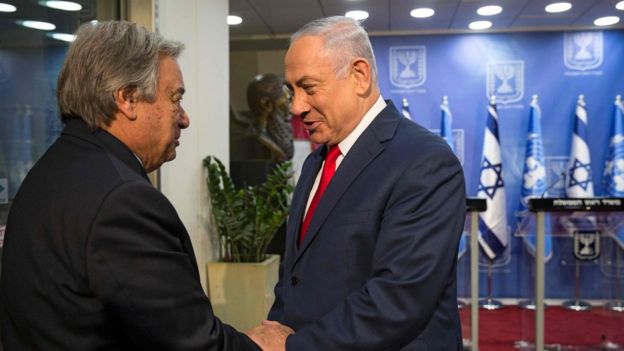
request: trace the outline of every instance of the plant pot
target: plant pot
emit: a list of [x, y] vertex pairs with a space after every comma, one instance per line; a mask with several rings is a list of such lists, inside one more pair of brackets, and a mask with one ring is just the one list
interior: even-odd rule
[[207, 275], [209, 291], [209, 296], [215, 315], [223, 321], [241, 331], [245, 331], [260, 324], [266, 318], [275, 298], [273, 290], [278, 281], [279, 275], [279, 255], [272, 255], [264, 261], [259, 263], [241, 263], [211, 262], [207, 263]]

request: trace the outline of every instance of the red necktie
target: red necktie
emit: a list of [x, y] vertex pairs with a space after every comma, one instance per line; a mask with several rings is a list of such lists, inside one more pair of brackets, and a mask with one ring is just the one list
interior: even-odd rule
[[326, 156], [322, 171], [320, 182], [311, 202], [301, 227], [299, 239], [299, 244], [303, 243], [304, 238], [311, 221], [316, 208], [323, 194], [335, 172], [336, 168], [336, 161], [341, 152], [338, 145], [334, 145], [329, 150]]

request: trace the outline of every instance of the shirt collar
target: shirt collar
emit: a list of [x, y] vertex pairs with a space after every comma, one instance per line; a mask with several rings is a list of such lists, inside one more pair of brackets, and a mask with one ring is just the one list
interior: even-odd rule
[[381, 95], [380, 95], [374, 105], [366, 112], [364, 116], [354, 130], [342, 141], [338, 144], [341, 151], [343, 158], [349, 151], [363, 132], [372, 122], [379, 113], [386, 107], [386, 103]]

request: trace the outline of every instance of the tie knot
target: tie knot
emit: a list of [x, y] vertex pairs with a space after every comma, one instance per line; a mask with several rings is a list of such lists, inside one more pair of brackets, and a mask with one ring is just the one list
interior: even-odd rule
[[328, 152], [325, 159], [327, 161], [333, 162], [341, 155], [341, 151], [338, 145], [337, 144], [329, 148]]

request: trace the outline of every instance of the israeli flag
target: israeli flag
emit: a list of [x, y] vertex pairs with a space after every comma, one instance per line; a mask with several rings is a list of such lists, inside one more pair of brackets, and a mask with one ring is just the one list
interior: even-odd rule
[[403, 97], [402, 102], [402, 110], [401, 112], [404, 117], [411, 120], [411, 115], [407, 99]]
[[594, 197], [591, 166], [590, 153], [587, 141], [588, 130], [587, 132], [588, 119], [583, 95], [579, 95], [576, 108], [574, 124], [574, 129], [572, 137], [572, 142], [566, 182], [566, 196], [572, 198], [587, 198]]
[[[520, 201], [520, 211], [528, 211], [528, 200], [531, 198], [538, 198], [546, 196], [547, 187], [546, 172], [541, 127], [541, 110], [538, 104], [538, 95], [533, 95], [530, 107], [529, 125], [527, 138], [523, 178]], [[545, 235], [545, 261], [549, 260], [553, 256], [552, 243], [550, 235]], [[536, 236], [528, 236], [523, 238], [528, 250], [535, 257]], [[551, 230], [546, 230], [547, 234]]]
[[503, 252], [509, 241], [507, 230], [506, 201], [506, 197], [502, 173], [502, 162], [498, 123], [498, 115], [496, 107], [495, 97], [493, 95], [489, 104], [483, 144], [483, 155], [481, 164], [480, 177], [477, 196], [486, 199], [487, 206], [487, 210], [479, 214], [479, 241], [483, 250], [490, 259], [494, 259]]
[[[605, 163], [604, 174], [604, 188], [606, 196], [615, 197], [624, 197], [624, 109], [624, 105], [621, 100], [621, 96], [617, 95], [615, 100], [614, 111], [612, 126], [612, 133], [609, 144], [609, 152]], [[617, 243], [624, 250], [624, 230], [620, 230], [615, 236]]]
[[450, 109], [447, 96], [443, 96], [443, 101], [441, 105], [441, 126], [440, 130], [441, 136], [448, 144], [453, 152], [455, 153], [456, 151], [454, 146], [454, 142], [452, 130], [452, 122], [453, 118]]

